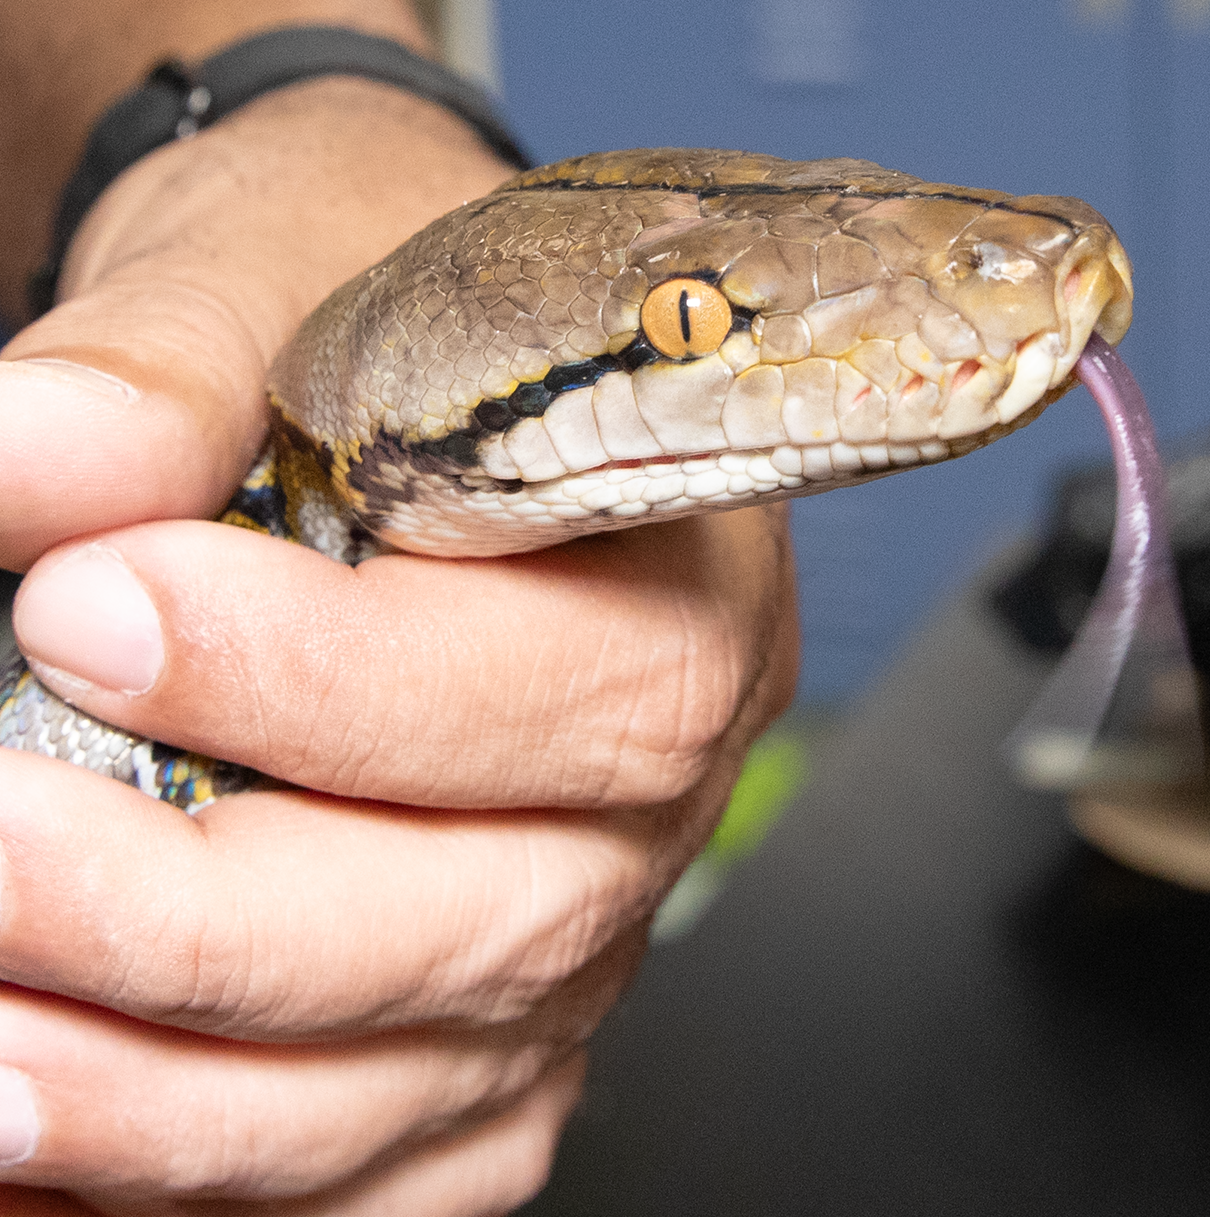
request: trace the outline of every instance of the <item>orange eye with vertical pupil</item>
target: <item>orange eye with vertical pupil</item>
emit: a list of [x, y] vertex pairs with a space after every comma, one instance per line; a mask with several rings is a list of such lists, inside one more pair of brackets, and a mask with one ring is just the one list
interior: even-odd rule
[[642, 326], [648, 340], [655, 349], [669, 358], [682, 359], [707, 355], [717, 351], [730, 332], [732, 321], [731, 307], [722, 293], [716, 288], [700, 280], [681, 278], [664, 282], [651, 291], [642, 304], [640, 317]]

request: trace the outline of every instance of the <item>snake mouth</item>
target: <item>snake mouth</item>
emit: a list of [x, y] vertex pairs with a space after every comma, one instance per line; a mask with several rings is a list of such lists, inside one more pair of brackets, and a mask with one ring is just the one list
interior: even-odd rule
[[536, 501], [576, 509], [586, 514], [635, 515], [650, 511], [674, 511], [694, 506], [733, 506], [772, 494], [809, 493], [816, 482], [820, 488], [879, 477], [892, 472], [942, 461], [958, 454], [961, 444], [939, 439], [914, 444], [876, 443], [854, 445], [843, 442], [659, 454], [651, 457], [614, 460], [540, 483], [529, 483], [517, 491]]
[[637, 469], [647, 466], [656, 466], [682, 464], [686, 462], [712, 459], [721, 454], [717, 452], [704, 451], [691, 454], [669, 454], [647, 458], [637, 458], [609, 461], [572, 476], [586, 476], [613, 469]]
[[[558, 487], [562, 493], [590, 492], [598, 484], [639, 487], [665, 481], [664, 492], [673, 489], [669, 478], [697, 479], [691, 498], [731, 500], [775, 492], [797, 490], [811, 482], [834, 482], [859, 479], [944, 460], [955, 454], [950, 443], [938, 441], [924, 444], [895, 444], [879, 443], [855, 445], [840, 442], [812, 445], [788, 445], [664, 454], [651, 457], [614, 460], [543, 483], [526, 485], [528, 490], [537, 491], [539, 486]], [[642, 496], [652, 505], [661, 500], [654, 486]]]

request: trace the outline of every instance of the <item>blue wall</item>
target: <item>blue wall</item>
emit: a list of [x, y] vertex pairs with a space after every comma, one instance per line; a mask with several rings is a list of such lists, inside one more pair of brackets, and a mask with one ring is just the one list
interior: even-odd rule
[[[1180, 1], [1004, 0], [995, 5], [951, 0], [686, 0], [498, 0], [505, 105], [539, 160], [613, 147], [673, 144], [738, 147], [796, 158], [857, 155], [927, 178], [1019, 192], [1080, 195], [1104, 212], [1119, 230], [1136, 263], [1136, 326], [1122, 348], [1149, 396], [1162, 438], [1171, 441], [1201, 427], [1208, 416], [1202, 370], [1210, 310], [1210, 242], [1201, 236], [1210, 189], [1210, 35], [1205, 22], [1177, 22]], [[871, 683], [925, 611], [1042, 516], [1048, 487], [1070, 465], [1108, 458], [1108, 446], [1092, 403], [1079, 389], [1025, 432], [959, 462], [795, 503], [806, 650], [802, 697], [838, 700]], [[1185, 14], [1206, 6], [1183, 0]]]

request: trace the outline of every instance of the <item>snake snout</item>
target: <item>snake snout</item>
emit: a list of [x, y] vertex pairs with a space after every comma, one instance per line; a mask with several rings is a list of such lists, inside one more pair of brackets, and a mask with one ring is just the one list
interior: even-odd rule
[[1106, 226], [1081, 233], [1058, 269], [1057, 276], [1067, 308], [1072, 345], [1078, 345], [1077, 359], [1093, 330], [1113, 346], [1120, 341], [1131, 325], [1133, 296], [1132, 269], [1124, 249], [1114, 233]]
[[1055, 308], [1059, 323], [1055, 329], [1038, 333], [1018, 344], [1012, 382], [995, 403], [999, 422], [1007, 427], [1024, 418], [1031, 408], [1063, 393], [1073, 382], [1073, 369], [1094, 331], [1113, 344], [1119, 341], [1129, 327], [1132, 313], [1132, 287], [1130, 266], [1122, 245], [1106, 226], [1081, 232], [1055, 270]]

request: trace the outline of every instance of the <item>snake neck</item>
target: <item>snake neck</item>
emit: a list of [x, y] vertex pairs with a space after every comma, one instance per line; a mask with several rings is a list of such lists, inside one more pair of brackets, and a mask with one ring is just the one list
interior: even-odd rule
[[230, 501], [220, 520], [224, 523], [300, 543], [342, 563], [352, 566], [389, 548], [374, 538], [334, 489], [330, 464], [307, 436], [271, 405], [270, 437], [259, 458]]

